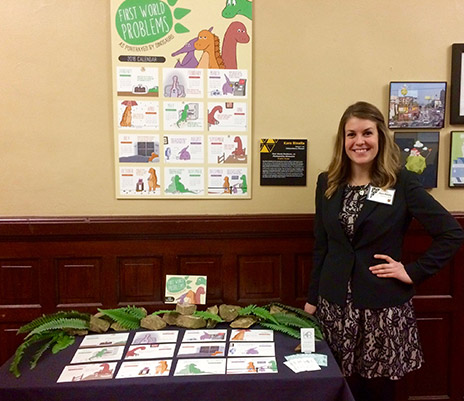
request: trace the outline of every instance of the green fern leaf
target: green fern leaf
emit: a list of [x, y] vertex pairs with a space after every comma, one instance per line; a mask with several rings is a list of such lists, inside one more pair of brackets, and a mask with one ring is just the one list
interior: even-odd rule
[[304, 319], [295, 315], [286, 313], [277, 313], [273, 315], [279, 324], [299, 328], [314, 328], [315, 332], [315, 339], [320, 340], [323, 338], [322, 333], [318, 325], [312, 321], [307, 319]]
[[261, 319], [265, 320], [270, 321], [273, 323], [278, 324], [277, 320], [274, 317], [268, 310], [262, 307], [256, 307], [253, 309], [253, 313]]
[[241, 308], [238, 312], [238, 314], [241, 316], [253, 314], [254, 309], [257, 308], [257, 305], [253, 304], [251, 304], [243, 308]]
[[89, 329], [89, 324], [87, 321], [75, 318], [58, 318], [60, 319], [53, 320], [43, 324], [37, 327], [29, 333], [26, 337], [26, 339], [36, 334], [39, 334], [43, 332], [54, 330], [73, 329], [84, 330]]
[[35, 319], [29, 323], [19, 328], [16, 334], [27, 333], [44, 324], [57, 319], [62, 318], [77, 318], [82, 320], [89, 321], [90, 319], [90, 314], [73, 311], [63, 311], [48, 315], [43, 315], [40, 317]]
[[69, 335], [64, 332], [60, 332], [54, 339], [56, 342], [54, 346], [52, 348], [52, 353], [55, 354], [65, 349], [71, 345], [74, 344], [75, 340], [75, 336]]
[[193, 316], [201, 317], [206, 320], [210, 319], [211, 320], [218, 322], [224, 322], [224, 321], [221, 317], [216, 314], [215, 314], [208, 312], [201, 311], [197, 311], [193, 313]]
[[41, 346], [34, 354], [30, 362], [30, 369], [34, 369], [37, 365], [38, 361], [45, 351], [51, 347], [55, 340], [53, 336], [52, 338]]
[[284, 333], [285, 334], [295, 338], [300, 339], [300, 334], [299, 330], [296, 330], [290, 327], [272, 323], [266, 322], [260, 322], [260, 325], [266, 328], [272, 329], [272, 330]]
[[121, 325], [123, 327], [130, 330], [136, 329], [140, 328], [140, 322], [143, 317], [137, 317], [142, 314], [137, 315], [136, 311], [130, 309], [130, 306], [125, 308], [109, 309], [108, 310], [98, 309], [98, 311], [102, 313]]
[[156, 311], [151, 314], [153, 315], [159, 315], [167, 313], [178, 313], [174, 310], [158, 310], [160, 311]]

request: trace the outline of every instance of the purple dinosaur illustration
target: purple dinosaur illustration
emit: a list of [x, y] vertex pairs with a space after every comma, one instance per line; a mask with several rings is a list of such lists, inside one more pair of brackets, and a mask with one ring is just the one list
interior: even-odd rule
[[171, 54], [172, 58], [173, 57], [186, 53], [182, 61], [178, 60], [174, 68], [196, 68], [198, 64], [198, 61], [195, 56], [195, 49], [194, 45], [198, 38], [196, 37], [186, 43], [183, 47]]
[[188, 151], [188, 147], [190, 146], [188, 146], [184, 148], [179, 152], [179, 156], [180, 160], [190, 160], [191, 156], [189, 152]]
[[233, 89], [234, 85], [233, 84], [230, 80], [226, 74], [224, 74], [226, 81], [223, 85], [222, 89], [223, 95], [233, 94], [234, 90]]

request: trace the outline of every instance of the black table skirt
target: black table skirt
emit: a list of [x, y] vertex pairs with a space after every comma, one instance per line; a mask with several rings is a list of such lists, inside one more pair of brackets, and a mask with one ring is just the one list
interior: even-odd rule
[[[81, 401], [85, 400], [106, 401], [132, 400], [139, 401], [158, 400], [163, 401], [178, 400], [201, 401], [205, 400], [284, 401], [354, 401], [348, 386], [341, 373], [326, 343], [316, 342], [316, 352], [328, 354], [328, 367], [324, 367], [319, 371], [296, 373], [283, 364], [285, 355], [293, 354], [299, 340], [275, 332], [276, 355], [278, 374], [250, 374], [173, 377], [177, 358], [173, 358], [170, 377], [150, 377], [127, 379], [118, 379], [63, 383], [56, 383], [65, 365], [69, 364], [79, 344], [83, 340], [79, 338], [74, 345], [55, 355], [48, 353], [44, 354], [35, 369], [30, 370], [26, 359], [21, 366], [22, 376], [17, 379], [8, 370], [11, 359], [0, 368], [0, 401]], [[184, 329], [180, 329], [177, 345], [178, 348], [183, 336]], [[135, 332], [131, 332], [126, 348], [131, 342]]]

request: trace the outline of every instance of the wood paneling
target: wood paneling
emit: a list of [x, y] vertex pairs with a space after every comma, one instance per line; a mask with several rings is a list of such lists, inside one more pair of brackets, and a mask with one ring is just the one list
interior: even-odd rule
[[[51, 313], [59, 309], [76, 309], [94, 313], [97, 307], [110, 308], [128, 305], [142, 306], [151, 311], [165, 308], [164, 297], [165, 275], [173, 274], [206, 275], [208, 279], [207, 298], [208, 305], [224, 303], [246, 305], [251, 303], [263, 305], [273, 300], [300, 307], [304, 306], [312, 265], [314, 215], [248, 215], [234, 216], [106, 217], [11, 219], [0, 220], [0, 345], [0, 363], [4, 362], [14, 351], [23, 337], [15, 335], [17, 328], [44, 313]], [[425, 366], [399, 383], [397, 401], [443, 399], [462, 401], [464, 396], [462, 373], [464, 326], [464, 252], [462, 248], [453, 261], [437, 275], [420, 286], [414, 299], [426, 361]], [[405, 239], [403, 262], [414, 260], [428, 247], [430, 239], [419, 225], [414, 221]], [[464, 225], [464, 214], [455, 217]]]

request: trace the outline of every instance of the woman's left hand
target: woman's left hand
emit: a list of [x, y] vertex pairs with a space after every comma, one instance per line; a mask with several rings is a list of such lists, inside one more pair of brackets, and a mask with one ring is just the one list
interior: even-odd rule
[[394, 260], [394, 259], [387, 255], [375, 254], [373, 258], [379, 259], [383, 259], [387, 262], [369, 267], [369, 270], [379, 278], [394, 278], [399, 280], [407, 284], [413, 284], [413, 282], [407, 273], [402, 263]]

